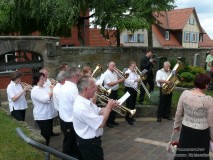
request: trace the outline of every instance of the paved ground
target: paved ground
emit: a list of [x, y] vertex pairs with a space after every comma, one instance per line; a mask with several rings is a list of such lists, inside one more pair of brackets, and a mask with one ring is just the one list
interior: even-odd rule
[[[118, 118], [120, 119], [116, 119], [120, 125], [113, 128], [104, 127], [104, 134], [102, 138], [105, 160], [164, 160], [169, 160], [173, 159], [173, 155], [168, 153], [166, 150], [167, 144], [169, 142], [172, 131], [173, 121], [164, 120], [160, 123], [156, 122], [156, 118], [137, 118], [135, 124], [131, 126], [122, 118]], [[50, 143], [50, 147], [55, 149], [61, 151], [62, 148], [63, 136], [61, 132], [59, 136], [55, 137], [51, 137]], [[32, 109], [30, 106], [27, 111], [26, 121], [30, 125], [35, 128], [35, 127], [32, 115]], [[54, 128], [55, 132], [60, 132], [60, 126], [55, 126]], [[35, 130], [38, 132], [40, 130]]]

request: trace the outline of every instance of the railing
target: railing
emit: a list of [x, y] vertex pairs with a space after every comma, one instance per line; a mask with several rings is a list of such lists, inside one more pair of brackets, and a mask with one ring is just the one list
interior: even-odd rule
[[34, 147], [45, 152], [45, 160], [50, 160], [50, 154], [51, 154], [59, 158], [62, 158], [64, 160], [79, 160], [77, 159], [72, 157], [61, 152], [51, 148], [47, 146], [37, 142], [26, 136], [20, 128], [18, 127], [17, 129], [16, 127], [16, 131], [17, 133], [25, 142]]

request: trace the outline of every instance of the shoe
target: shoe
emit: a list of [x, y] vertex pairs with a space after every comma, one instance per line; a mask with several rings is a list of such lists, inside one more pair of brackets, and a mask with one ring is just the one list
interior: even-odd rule
[[56, 133], [52, 132], [51, 136], [59, 136], [59, 133]]
[[126, 121], [127, 121], [129, 125], [133, 125], [134, 122], [130, 119], [126, 119]]
[[157, 118], [157, 122], [161, 122], [161, 118]]
[[172, 120], [172, 118], [167, 116], [163, 116], [163, 119]]
[[107, 123], [106, 126], [110, 128], [113, 128], [114, 127], [113, 124], [109, 123]]
[[132, 121], [135, 122], [137, 120], [133, 118], [132, 117]]
[[112, 124], [117, 126], [118, 124], [119, 126], [119, 123], [115, 121], [113, 121]]

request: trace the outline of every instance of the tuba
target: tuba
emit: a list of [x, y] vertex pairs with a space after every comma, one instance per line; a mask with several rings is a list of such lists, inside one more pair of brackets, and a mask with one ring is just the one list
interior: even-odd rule
[[[136, 109], [130, 110], [132, 109], [129, 109], [126, 107], [122, 105], [118, 105], [118, 106], [112, 109], [112, 110], [116, 112], [122, 116], [125, 117], [128, 113], [129, 115], [130, 118], [134, 116], [136, 112]], [[106, 102], [110, 101], [109, 100], [109, 98], [103, 95], [101, 95], [97, 94], [98, 98], [99, 96], [99, 101], [104, 105], [106, 105]]]
[[177, 73], [186, 66], [180, 61], [178, 59], [177, 62], [175, 66], [173, 68], [167, 79], [167, 81], [169, 81], [172, 83], [169, 85], [165, 83], [162, 86], [162, 93], [165, 94], [170, 94], [176, 86], [179, 82], [180, 84], [180, 77]]

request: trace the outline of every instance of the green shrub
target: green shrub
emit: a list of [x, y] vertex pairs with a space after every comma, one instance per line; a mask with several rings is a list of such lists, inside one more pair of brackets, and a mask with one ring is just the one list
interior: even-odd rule
[[186, 82], [192, 82], [194, 80], [195, 76], [196, 75], [194, 75], [190, 72], [182, 72], [184, 73], [180, 73], [182, 74], [180, 75], [183, 81]]

